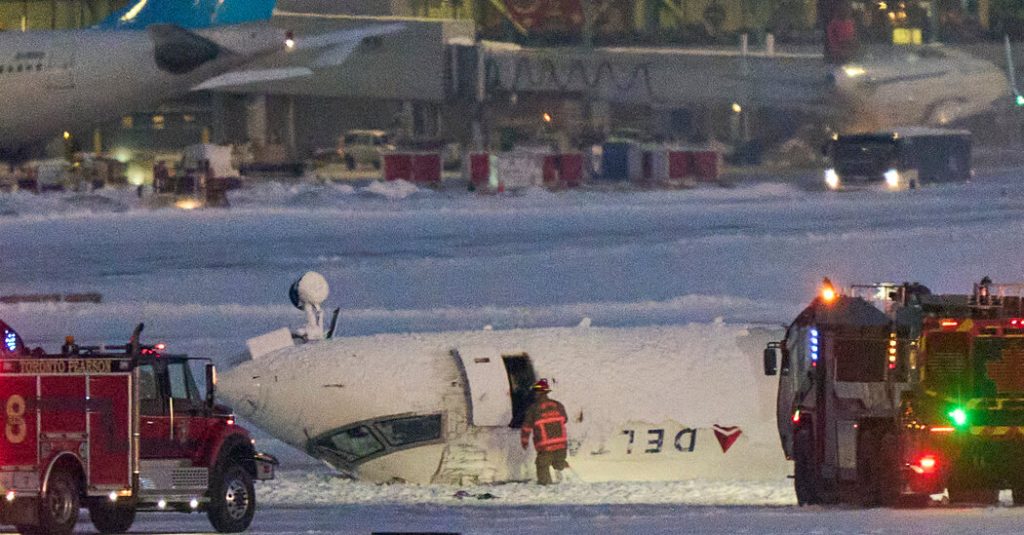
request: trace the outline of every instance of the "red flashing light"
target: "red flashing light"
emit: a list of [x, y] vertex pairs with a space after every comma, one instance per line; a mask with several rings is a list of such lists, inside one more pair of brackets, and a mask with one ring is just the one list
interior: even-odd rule
[[954, 319], [944, 319], [940, 321], [940, 326], [943, 328], [955, 328], [959, 326], [959, 321]]
[[925, 472], [929, 472], [934, 470], [937, 465], [937, 459], [932, 455], [927, 455], [918, 460], [918, 464]]
[[155, 349], [158, 351], [163, 351], [165, 348], [166, 350], [166, 344], [163, 343], [159, 343], [155, 345]]
[[235, 421], [233, 418], [229, 418], [226, 422], [227, 426], [231, 426], [235, 425]]
[[792, 421], [795, 425], [796, 424], [800, 422], [800, 411], [798, 408], [794, 413], [792, 417]]

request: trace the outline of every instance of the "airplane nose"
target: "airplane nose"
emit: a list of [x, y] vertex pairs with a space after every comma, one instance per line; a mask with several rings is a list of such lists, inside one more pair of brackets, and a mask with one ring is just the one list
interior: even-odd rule
[[217, 384], [217, 397], [228, 404], [238, 415], [249, 418], [259, 409], [258, 401], [259, 387], [258, 376], [253, 376], [251, 370], [244, 370], [245, 366], [238, 366], [219, 374]]

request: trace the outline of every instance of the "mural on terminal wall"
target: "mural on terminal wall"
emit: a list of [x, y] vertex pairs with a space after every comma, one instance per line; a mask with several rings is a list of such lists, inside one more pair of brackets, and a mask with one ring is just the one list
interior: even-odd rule
[[532, 34], [559, 33], [577, 34], [583, 30], [587, 17], [585, 12], [589, 11], [596, 35], [615, 35], [630, 32], [637, 5], [633, 0], [503, 0], [510, 17]]
[[529, 32], [562, 32], [579, 30], [584, 24], [584, 15], [581, 0], [505, 0], [505, 4], [511, 16]]

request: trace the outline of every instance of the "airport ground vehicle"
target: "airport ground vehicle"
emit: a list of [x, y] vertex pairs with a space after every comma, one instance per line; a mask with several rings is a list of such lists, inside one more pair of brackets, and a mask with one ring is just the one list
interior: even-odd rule
[[777, 404], [778, 427], [785, 455], [794, 461], [795, 489], [800, 504], [847, 502], [867, 504], [925, 503], [929, 495], [947, 491], [952, 502], [994, 503], [1000, 489], [1012, 488], [1015, 505], [1024, 502], [1024, 392], [1024, 285], [993, 285], [986, 277], [967, 295], [935, 295], [919, 284], [854, 286], [849, 293], [839, 294], [827, 280], [820, 295], [790, 324], [783, 341], [770, 343], [765, 352], [765, 374], [780, 374]]
[[150, 203], [159, 206], [174, 206], [184, 209], [193, 209], [201, 207], [225, 207], [229, 205], [227, 191], [241, 186], [242, 180], [239, 170], [232, 165], [230, 147], [207, 144], [199, 144], [185, 147], [182, 159], [177, 168], [177, 173], [172, 175], [164, 161], [159, 161], [154, 167], [153, 198]]
[[832, 190], [878, 185], [882, 185], [889, 190], [912, 189], [928, 183], [966, 181], [971, 177], [971, 133], [965, 130], [950, 130], [931, 128], [912, 127], [876, 133], [841, 135], [834, 136], [825, 149], [831, 166], [825, 171], [825, 185]]
[[100, 533], [119, 533], [129, 530], [137, 511], [205, 511], [215, 529], [222, 532], [245, 531], [255, 512], [254, 480], [274, 478], [275, 458], [255, 452], [249, 432], [235, 424], [230, 409], [214, 404], [216, 371], [211, 363], [206, 365], [206, 396], [201, 398], [192, 374], [189, 357], [164, 353], [164, 347], [139, 345], [140, 325], [126, 346], [77, 347], [70, 336], [60, 354], [50, 355], [39, 349], [29, 351], [15, 331], [0, 321], [0, 405], [3, 409], [3, 431], [0, 438], [0, 523], [15, 525], [21, 533], [69, 534], [73, 531], [81, 506], [88, 509], [93, 524]]
[[343, 137], [339, 153], [347, 168], [351, 171], [360, 165], [369, 164], [375, 168], [380, 169], [382, 162], [382, 156], [385, 152], [395, 150], [395, 146], [391, 142], [387, 133], [380, 130], [349, 130]]

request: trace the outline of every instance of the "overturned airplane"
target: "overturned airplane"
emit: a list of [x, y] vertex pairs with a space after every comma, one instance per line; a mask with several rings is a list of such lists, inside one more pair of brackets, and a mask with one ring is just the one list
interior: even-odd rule
[[784, 479], [791, 469], [779, 451], [774, 409], [775, 384], [761, 374], [761, 347], [779, 334], [776, 330], [716, 323], [701, 325], [618, 328], [579, 327], [523, 330], [392, 334], [346, 338], [308, 336], [309, 341], [295, 345], [287, 328], [248, 341], [252, 358], [221, 374], [217, 390], [239, 413], [278, 438], [348, 474], [373, 482], [451, 483], [460, 484], [527, 480], [533, 476], [532, 452], [524, 452], [519, 445], [519, 425], [532, 399], [531, 386], [540, 376], [551, 380], [552, 396], [565, 404], [569, 417], [569, 464], [583, 481], [722, 479]]

